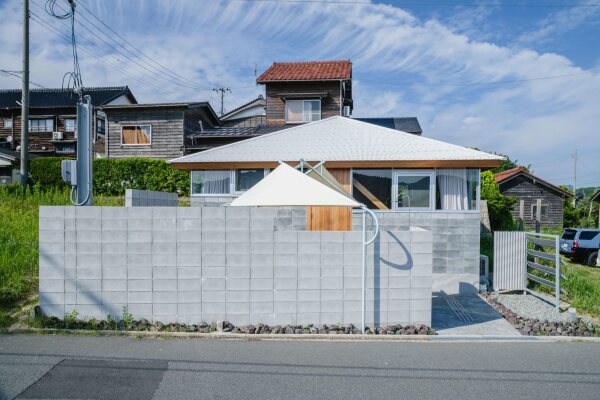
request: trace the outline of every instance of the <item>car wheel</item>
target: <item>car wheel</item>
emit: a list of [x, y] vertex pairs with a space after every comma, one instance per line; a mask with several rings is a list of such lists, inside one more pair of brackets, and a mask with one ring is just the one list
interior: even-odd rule
[[587, 260], [587, 265], [590, 266], [595, 267], [596, 265], [598, 256], [598, 252], [597, 251], [590, 254]]

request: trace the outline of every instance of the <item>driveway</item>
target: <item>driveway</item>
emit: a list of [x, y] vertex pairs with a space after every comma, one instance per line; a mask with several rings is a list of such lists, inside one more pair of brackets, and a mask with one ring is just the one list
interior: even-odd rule
[[0, 398], [39, 399], [207, 399], [355, 399], [372, 398], [395, 399], [541, 399], [562, 398], [597, 399], [600, 392], [600, 345], [592, 343], [468, 343], [338, 342], [270, 341], [174, 339], [163, 340], [116, 337], [49, 336], [40, 335], [0, 335]]
[[520, 336], [519, 332], [495, 310], [483, 299], [479, 296], [474, 294], [463, 294], [449, 295], [442, 292], [435, 293], [432, 302], [432, 327], [436, 330], [439, 335], [471, 335], [494, 336]]

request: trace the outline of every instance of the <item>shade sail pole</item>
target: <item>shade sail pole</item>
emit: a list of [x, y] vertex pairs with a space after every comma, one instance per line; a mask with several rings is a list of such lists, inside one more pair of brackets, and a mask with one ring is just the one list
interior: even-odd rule
[[[366, 281], [367, 273], [366, 269], [367, 261], [367, 246], [374, 242], [376, 238], [379, 233], [379, 223], [376, 214], [370, 210], [365, 206], [365, 205], [361, 205], [362, 213], [362, 240], [363, 244], [362, 255], [362, 285], [361, 318], [361, 327], [362, 333], [364, 336], [366, 325], [365, 321], [366, 315]], [[366, 214], [369, 213], [373, 220], [375, 224], [375, 230], [374, 234], [371, 239], [367, 241], [366, 236]]]

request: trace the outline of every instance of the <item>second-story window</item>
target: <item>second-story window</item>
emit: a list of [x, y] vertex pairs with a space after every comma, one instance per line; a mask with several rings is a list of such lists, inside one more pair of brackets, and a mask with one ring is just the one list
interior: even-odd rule
[[13, 122], [11, 118], [5, 118], [3, 121], [3, 126], [5, 129], [9, 129], [13, 127]]
[[103, 138], [105, 137], [106, 129], [106, 122], [104, 118], [97, 117], [96, 122], [96, 138], [98, 139]]
[[301, 123], [321, 120], [321, 100], [287, 100], [285, 106], [285, 113], [286, 123]]
[[65, 132], [76, 132], [76, 119], [72, 118], [70, 118], [64, 120], [65, 128]]
[[53, 132], [54, 128], [54, 121], [51, 117], [47, 119], [29, 119], [29, 131], [33, 133], [44, 133], [49, 132], [49, 133]]
[[122, 125], [122, 145], [150, 145], [152, 136], [151, 129], [151, 125]]

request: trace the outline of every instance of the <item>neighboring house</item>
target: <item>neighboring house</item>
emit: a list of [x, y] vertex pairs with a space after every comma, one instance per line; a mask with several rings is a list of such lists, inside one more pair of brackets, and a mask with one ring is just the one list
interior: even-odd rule
[[[4, 148], [0, 148], [0, 184], [6, 184], [10, 183], [19, 182], [20, 176], [19, 165], [21, 153], [20, 152], [11, 150]], [[30, 159], [38, 158], [38, 156], [30, 153], [29, 155]]]
[[266, 124], [266, 102], [263, 96], [259, 95], [257, 98], [234, 109], [221, 116], [220, 119], [224, 127], [237, 127], [242, 128], [255, 127]]
[[512, 214], [514, 218], [522, 220], [525, 225], [530, 226], [535, 226], [535, 220], [537, 213], [537, 208], [538, 200], [541, 200], [541, 218], [540, 223], [542, 226], [562, 228], [563, 222], [563, 199], [573, 197], [571, 193], [560, 188], [530, 173], [523, 167], [518, 167], [496, 174], [494, 177], [499, 186], [501, 193], [507, 196], [516, 198], [516, 202]]
[[[30, 94], [29, 121], [29, 151], [40, 156], [75, 156], [77, 138], [76, 125], [76, 106], [79, 96], [71, 90], [63, 89], [31, 89]], [[20, 146], [21, 138], [21, 90], [0, 90], [0, 146], [8, 149], [15, 150]], [[83, 95], [90, 95], [92, 104], [96, 107], [111, 104], [133, 104], [138, 102], [127, 86], [122, 87], [91, 87], [84, 90]], [[103, 145], [106, 128], [106, 117], [103, 112], [95, 110], [93, 125], [94, 129], [93, 136], [94, 148], [96, 153], [104, 153]]]
[[[196, 151], [201, 151], [274, 132], [301, 124], [334, 116], [350, 116], [353, 108], [352, 91], [352, 63], [348, 60], [338, 61], [295, 62], [276, 62], [257, 78], [257, 84], [265, 85], [265, 97], [261, 96], [229, 112], [221, 117], [222, 126], [193, 133], [188, 138], [191, 147]], [[422, 131], [418, 121], [415, 117], [403, 118], [356, 118], [363, 121], [389, 128], [420, 135]]]
[[[434, 234], [434, 273], [440, 274], [433, 287], [449, 292], [456, 292], [465, 282], [470, 292], [479, 281], [479, 243], [480, 217], [479, 184], [480, 170], [496, 167], [503, 161], [502, 157], [340, 116], [335, 116], [179, 158], [170, 161], [173, 167], [191, 172], [192, 205], [219, 205], [227, 203], [257, 183], [282, 161], [295, 165], [302, 159], [314, 164], [322, 162], [342, 187], [358, 201], [379, 212], [382, 229], [405, 229], [410, 225], [432, 230]], [[307, 230], [349, 230], [361, 224], [348, 208], [308, 208]]]
[[141, 104], [119, 105], [108, 105], [100, 108], [106, 113], [108, 120], [108, 134], [106, 140], [106, 146], [105, 157], [112, 158], [141, 157], [164, 159], [177, 157], [197, 151], [194, 141], [194, 135], [221, 125], [220, 120], [208, 102]]

